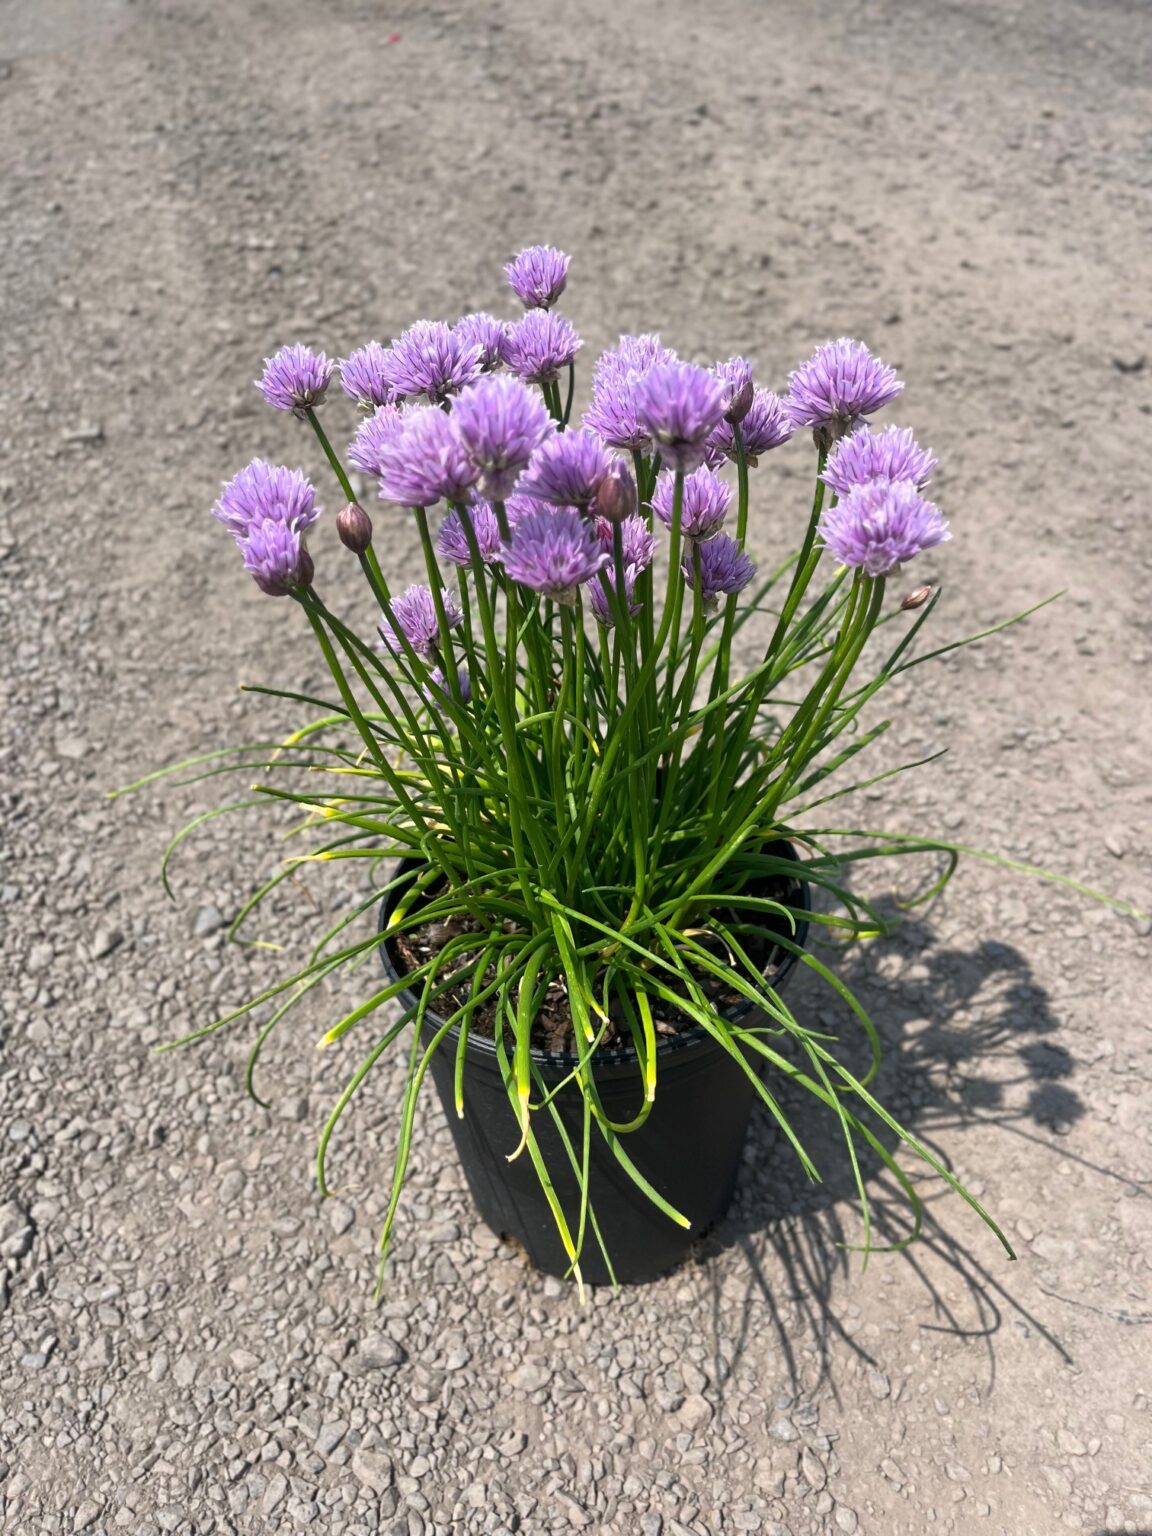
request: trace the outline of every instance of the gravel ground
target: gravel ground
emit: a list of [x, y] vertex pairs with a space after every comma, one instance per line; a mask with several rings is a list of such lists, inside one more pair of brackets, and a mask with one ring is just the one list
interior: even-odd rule
[[[4, 678], [0, 1179], [0, 1524], [15, 1536], [71, 1532], [520, 1532], [703, 1533], [1146, 1532], [1152, 1528], [1150, 945], [1136, 924], [1066, 893], [970, 863], [934, 909], [850, 966], [891, 1045], [884, 1091], [1003, 1221], [1020, 1251], [1013, 1265], [958, 1200], [931, 1197], [925, 1242], [862, 1267], [836, 1245], [859, 1231], [830, 1138], [824, 1185], [803, 1187], [764, 1124], [756, 1124], [732, 1217], [691, 1266], [657, 1285], [579, 1307], [568, 1288], [533, 1275], [473, 1218], [438, 1109], [428, 1108], [384, 1304], [373, 1309], [369, 1282], [397, 1105], [399, 1061], [376, 1074], [335, 1149], [341, 1195], [322, 1206], [311, 1190], [310, 1150], [356, 1048], [312, 1051], [341, 998], [319, 995], [268, 1053], [265, 1115], [243, 1098], [244, 1029], [185, 1055], [151, 1052], [281, 971], [278, 956], [222, 946], [221, 927], [279, 851], [210, 823], [178, 860], [178, 905], [163, 900], [156, 871], [167, 832], [211, 801], [210, 786], [108, 802], [103, 793], [155, 765], [288, 720], [235, 685], [318, 680], [295, 610], [258, 594], [206, 513], [220, 479], [257, 451], [323, 470], [298, 424], [264, 411], [249, 383], [262, 354], [297, 336], [339, 352], [417, 317], [503, 304], [499, 264], [523, 242], [549, 238], [575, 253], [568, 313], [596, 347], [621, 330], [657, 326], [688, 356], [753, 351], [773, 383], [827, 334], [861, 334], [910, 380], [902, 414], [942, 456], [938, 488], [957, 535], [933, 567], [949, 586], [937, 633], [961, 635], [1060, 587], [1067, 596], [1014, 635], [912, 676], [893, 752], [954, 748], [903, 794], [883, 786], [854, 813], [864, 823], [947, 832], [1152, 904], [1149, 477], [1152, 26], [1138, 0], [886, 0], [807, 7], [776, 0], [587, 0], [578, 8], [440, 0], [135, 4], [128, 0], [0, 3], [0, 354], [0, 639]], [[798, 444], [758, 472], [764, 545], [800, 519], [810, 465]], [[338, 906], [352, 891], [329, 879], [294, 888], [271, 926], [295, 954], [318, 902]], [[794, 1005], [822, 1016], [827, 999], [798, 985]]]

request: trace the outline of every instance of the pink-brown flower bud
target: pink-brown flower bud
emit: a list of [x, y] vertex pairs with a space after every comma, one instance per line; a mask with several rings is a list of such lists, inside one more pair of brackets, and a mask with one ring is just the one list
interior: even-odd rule
[[751, 406], [754, 395], [754, 385], [750, 376], [733, 395], [730, 400], [724, 418], [730, 423], [739, 423], [747, 414]]
[[596, 491], [595, 511], [609, 522], [615, 524], [623, 524], [636, 509], [637, 501], [635, 484], [631, 473], [622, 461], [616, 460]]
[[370, 517], [358, 503], [350, 502], [336, 516], [335, 522], [338, 534], [345, 547], [357, 554], [364, 554], [371, 544], [373, 531]]
[[911, 610], [920, 608], [932, 597], [934, 589], [931, 585], [925, 585], [911, 591], [904, 597], [900, 605], [902, 610]]

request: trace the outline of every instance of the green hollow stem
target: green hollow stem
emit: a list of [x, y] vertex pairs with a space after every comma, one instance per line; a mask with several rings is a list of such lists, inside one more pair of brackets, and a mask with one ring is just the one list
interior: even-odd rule
[[306, 415], [336, 477], [342, 491], [348, 502], [353, 503], [356, 499], [351, 483], [319, 420], [315, 409], [309, 405], [306, 410]]
[[443, 582], [431, 537], [426, 508], [413, 508], [418, 528], [436, 615], [440, 640], [440, 656], [445, 668], [453, 697], [461, 700], [460, 678], [443, 596]]

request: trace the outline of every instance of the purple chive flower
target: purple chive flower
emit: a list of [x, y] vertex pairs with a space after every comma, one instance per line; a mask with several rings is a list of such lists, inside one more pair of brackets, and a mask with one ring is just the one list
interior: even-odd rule
[[604, 352], [594, 365], [591, 403], [583, 418], [585, 426], [596, 432], [609, 445], [632, 451], [643, 451], [649, 446], [648, 434], [638, 420], [636, 406], [636, 392], [640, 381], [655, 365], [676, 362], [676, 352], [663, 346], [656, 335], [646, 334], [639, 336], [622, 336], [616, 348]]
[[362, 407], [370, 410], [382, 405], [395, 403], [396, 391], [389, 382], [387, 374], [389, 357], [388, 351], [378, 341], [371, 341], [365, 345], [351, 352], [348, 357], [339, 361], [340, 382], [344, 391]]
[[511, 287], [527, 309], [547, 309], [555, 303], [565, 288], [571, 258], [551, 245], [526, 247], [504, 269]]
[[608, 558], [593, 528], [575, 509], [564, 507], [526, 514], [512, 532], [511, 544], [504, 551], [504, 567], [510, 579], [565, 604], [574, 604], [578, 587], [599, 572]]
[[467, 500], [477, 477], [477, 470], [465, 452], [452, 417], [435, 407], [427, 406], [411, 412], [404, 420], [401, 431], [379, 447], [380, 495], [382, 499], [411, 507], [428, 507], [443, 499], [458, 503]]
[[741, 420], [748, 410], [753, 394], [753, 372], [751, 363], [746, 359], [735, 356], [714, 365], [712, 371], [724, 387], [725, 401], [724, 412], [726, 421]]
[[302, 472], [271, 464], [258, 458], [253, 460], [224, 485], [212, 511], [237, 540], [245, 538], [254, 525], [265, 521], [278, 522], [301, 531], [313, 524], [321, 511], [314, 503], [315, 490]]
[[706, 441], [722, 420], [724, 409], [724, 388], [716, 378], [704, 369], [692, 364], [674, 362], [656, 364], [637, 383], [635, 395], [637, 418], [640, 425], [657, 446], [665, 463], [675, 469], [690, 473], [704, 461]]
[[506, 351], [509, 326], [507, 322], [500, 320], [486, 312], [475, 312], [464, 316], [455, 323], [452, 330], [465, 346], [478, 348], [481, 372], [491, 372], [506, 360]]
[[681, 567], [688, 584], [695, 589], [696, 582], [695, 564], [698, 559], [700, 570], [700, 589], [703, 606], [707, 611], [714, 611], [719, 604], [720, 596], [739, 592], [753, 577], [757, 566], [730, 535], [720, 534], [706, 542], [694, 544], [683, 558]]
[[937, 465], [937, 458], [916, 443], [911, 429], [888, 426], [878, 433], [863, 426], [838, 441], [829, 455], [823, 476], [824, 483], [840, 496], [845, 496], [852, 487], [874, 480], [909, 481], [922, 491]]
[[407, 415], [406, 411], [395, 405], [387, 404], [379, 407], [361, 423], [347, 451], [347, 456], [353, 467], [362, 473], [378, 477], [381, 472], [380, 455], [383, 448], [394, 441], [403, 430]]
[[521, 491], [542, 500], [560, 505], [570, 505], [585, 510], [590, 506], [611, 468], [613, 460], [601, 439], [585, 428], [557, 434], [546, 440], [534, 454], [521, 481]]
[[431, 404], [438, 404], [474, 380], [481, 371], [480, 349], [477, 344], [467, 342], [444, 323], [422, 320], [415, 323], [394, 340], [387, 354], [385, 369], [385, 379], [398, 396], [426, 395]]
[[464, 525], [466, 521], [471, 525], [481, 557], [487, 565], [499, 561], [501, 554], [501, 533], [496, 515], [492, 507], [485, 501], [477, 500], [457, 511], [453, 510], [446, 515], [441, 525], [438, 538], [438, 550], [441, 557], [461, 567], [470, 566], [471, 552]]
[[[699, 541], [710, 539], [719, 532], [727, 513], [731, 498], [731, 487], [708, 465], [702, 465], [684, 479], [681, 519], [681, 530], [685, 537]], [[652, 509], [666, 526], [672, 526], [675, 485], [675, 473], [664, 470], [658, 477], [651, 501]]]
[[302, 542], [299, 530], [291, 524], [272, 519], [266, 519], [250, 525], [246, 538], [238, 542], [245, 567], [264, 593], [275, 596], [287, 595], [300, 588], [310, 586], [313, 575], [313, 563]]
[[508, 497], [505, 503], [505, 512], [510, 530], [514, 530], [517, 525], [525, 516], [538, 512], [550, 512], [555, 509], [551, 504], [543, 501], [534, 496], [517, 491]]
[[[588, 582], [586, 589], [593, 616], [599, 624], [606, 628], [612, 628], [615, 622], [609, 597], [603, 584], [606, 579], [612, 591], [616, 590], [615, 576], [612, 566], [606, 566], [603, 572]], [[639, 572], [636, 567], [626, 564], [624, 568], [624, 591], [628, 614], [633, 617], [641, 612], [642, 605], [634, 601], [634, 585]]]
[[472, 463], [480, 474], [480, 491], [493, 500], [508, 498], [534, 452], [554, 430], [554, 425], [540, 396], [513, 376], [494, 374], [483, 377], [463, 391], [454, 404], [451, 418]]
[[[440, 633], [433, 595], [428, 586], [412, 585], [400, 596], [392, 600], [391, 607], [399, 629], [417, 654], [427, 659], [433, 658], [438, 652], [440, 644]], [[458, 628], [464, 619], [457, 598], [447, 589], [442, 589], [442, 598], [449, 630]], [[401, 653], [403, 648], [399, 635], [385, 618], [380, 625], [380, 633], [386, 647], [396, 653]]]
[[849, 488], [840, 501], [822, 514], [817, 530], [822, 543], [840, 564], [861, 569], [870, 577], [882, 576], [920, 553], [951, 538], [948, 525], [937, 506], [923, 498], [912, 481], [874, 480]]
[[[655, 552], [655, 540], [644, 519], [636, 514], [631, 514], [620, 523], [623, 564], [638, 572], [650, 566]], [[612, 560], [614, 550], [614, 524], [604, 517], [597, 517], [594, 524], [597, 536]]]
[[528, 383], [547, 382], [557, 378], [562, 370], [572, 362], [583, 343], [570, 323], [561, 315], [544, 309], [531, 309], [509, 328], [504, 357], [511, 372]]
[[864, 344], [847, 337], [819, 347], [811, 358], [790, 374], [787, 407], [795, 427], [810, 426], [825, 445], [844, 435], [863, 416], [871, 414], [894, 400], [904, 387], [892, 368], [873, 356]]
[[322, 403], [331, 378], [333, 364], [323, 352], [315, 352], [300, 343], [280, 348], [271, 358], [265, 359], [264, 371], [256, 386], [267, 403], [276, 409], [290, 411], [302, 419], [306, 418], [307, 410]]
[[[755, 389], [748, 410], [739, 423], [746, 458], [753, 468], [761, 455], [789, 440], [794, 430], [794, 424], [785, 401], [769, 390], [761, 387]], [[732, 425], [726, 419], [710, 437], [708, 446], [734, 462], [738, 459]]]
[[[420, 688], [421, 695], [430, 706], [442, 712], [451, 696], [451, 685], [444, 671], [438, 666], [431, 669], [429, 676], [429, 686]], [[471, 683], [467, 670], [458, 667], [459, 694], [458, 702], [466, 705], [471, 701], [472, 695]]]

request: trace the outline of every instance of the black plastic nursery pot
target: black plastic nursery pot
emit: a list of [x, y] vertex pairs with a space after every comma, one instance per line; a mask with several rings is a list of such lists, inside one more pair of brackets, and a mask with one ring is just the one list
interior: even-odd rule
[[[732, 1198], [756, 1092], [740, 1064], [702, 1028], [659, 1040], [656, 1097], [646, 1122], [620, 1139], [639, 1171], [668, 1202], [688, 1218], [691, 1227], [683, 1229], [650, 1201], [616, 1159], [604, 1137], [593, 1127], [590, 1144], [589, 1196], [619, 1284], [651, 1282], [686, 1260], [693, 1245], [723, 1216]], [[459, 1032], [453, 1028], [430, 1060], [430, 1069], [476, 1209], [495, 1234], [519, 1243], [538, 1271], [563, 1277], [571, 1266], [549, 1205], [527, 1152], [509, 1162], [521, 1136], [492, 1041], [470, 1032], [465, 1047], [462, 1118], [455, 1113], [454, 1080]], [[593, 1059], [593, 1076], [606, 1115], [615, 1122], [626, 1122], [638, 1113], [644, 1097], [638, 1060], [632, 1047], [599, 1052]], [[535, 1113], [532, 1124], [555, 1191], [574, 1234], [580, 1210], [580, 1188], [559, 1132], [548, 1113]], [[579, 1150], [583, 1141], [583, 1098], [577, 1083], [569, 1081], [554, 1099], [571, 1143]], [[574, 1056], [533, 1052], [533, 1060], [549, 1090], [570, 1077], [576, 1062]], [[586, 1284], [607, 1284], [612, 1279], [590, 1228], [579, 1261]], [[796, 964], [796, 955], [775, 947], [764, 972], [777, 991]], [[750, 1028], [765, 1017], [748, 1002], [725, 1009], [721, 1017]], [[786, 896], [789, 906], [808, 910], [808, 886], [797, 873]], [[391, 945], [380, 946], [385, 971], [393, 981], [404, 976]], [[404, 888], [397, 888], [383, 901], [380, 920], [383, 929]], [[765, 850], [800, 862], [792, 844], [781, 840]], [[428, 1044], [444, 1021], [428, 1012], [422, 1035]], [[795, 941], [803, 945], [808, 924], [799, 922]], [[415, 1008], [415, 994], [406, 991], [399, 1001]]]

